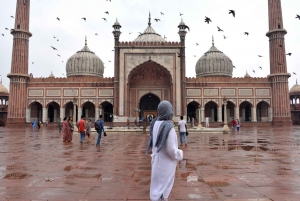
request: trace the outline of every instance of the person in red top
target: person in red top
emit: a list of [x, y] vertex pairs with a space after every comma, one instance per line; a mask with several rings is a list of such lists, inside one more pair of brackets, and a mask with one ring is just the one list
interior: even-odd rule
[[232, 131], [235, 131], [236, 123], [235, 119], [233, 117], [231, 123], [232, 127]]
[[77, 124], [78, 131], [80, 134], [80, 143], [83, 143], [83, 141], [85, 137], [85, 129], [86, 127], [84, 117], [82, 114], [81, 118], [82, 119], [78, 121], [78, 126]]

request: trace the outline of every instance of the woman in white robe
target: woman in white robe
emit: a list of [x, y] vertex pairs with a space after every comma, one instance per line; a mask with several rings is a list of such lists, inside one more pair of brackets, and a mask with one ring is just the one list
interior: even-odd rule
[[172, 189], [174, 183], [176, 167], [178, 161], [183, 159], [183, 151], [178, 149], [178, 145], [177, 136], [172, 123], [173, 113], [173, 109], [171, 104], [167, 101], [164, 101], [159, 104], [158, 109], [158, 118], [153, 121], [150, 127], [150, 135], [148, 145], [147, 154], [149, 148], [152, 148], [152, 153], [151, 155], [152, 159], [151, 163], [152, 165], [151, 174], [150, 195], [150, 199], [153, 201], [167, 200]]

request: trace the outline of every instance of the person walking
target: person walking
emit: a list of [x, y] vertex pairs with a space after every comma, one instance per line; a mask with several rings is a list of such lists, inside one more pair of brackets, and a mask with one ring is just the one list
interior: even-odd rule
[[35, 130], [37, 125], [36, 120], [35, 122], [35, 118], [32, 123], [32, 127], [34, 131]]
[[183, 116], [180, 116], [180, 121], [178, 123], [178, 128], [180, 136], [180, 142], [182, 147], [184, 141], [185, 144], [185, 147], [187, 147], [187, 137], [186, 139], [187, 126], [186, 122], [183, 120]]
[[232, 130], [233, 131], [235, 131], [236, 122], [234, 118], [233, 117], [231, 122]]
[[69, 117], [68, 120], [69, 128], [68, 126], [69, 130], [68, 128], [67, 141], [69, 142], [73, 141], [72, 140], [74, 129], [74, 125], [72, 117]]
[[80, 133], [80, 142], [82, 145], [84, 138], [85, 140], [85, 129], [86, 127], [84, 117], [85, 116], [81, 115], [81, 119], [82, 120], [78, 121], [78, 127], [77, 125], [78, 129], [78, 133]]
[[236, 124], [237, 132], [241, 131], [240, 130], [240, 123], [238, 119], [236, 120]]
[[193, 129], [194, 127], [195, 120], [193, 116], [192, 119], [191, 124], [193, 125], [191, 125]]
[[172, 122], [173, 114], [173, 107], [169, 101], [162, 101], [158, 106], [158, 117], [153, 120], [150, 125], [150, 134], [147, 145], [146, 154], [148, 154], [150, 149], [152, 149], [151, 160], [151, 174], [150, 193], [150, 197], [151, 201], [168, 200], [171, 191], [174, 183], [176, 167], [178, 161], [183, 159], [183, 151], [178, 149], [178, 145], [177, 136]]
[[105, 132], [104, 127], [104, 123], [102, 119], [102, 115], [99, 115], [99, 119], [94, 123], [96, 131], [97, 131], [98, 135], [97, 141], [96, 143], [96, 147], [100, 147], [100, 143], [102, 135], [102, 132]]
[[58, 124], [59, 134], [61, 134], [62, 130], [62, 125], [61, 118], [59, 118], [59, 120], [57, 124]]
[[69, 124], [66, 117], [64, 117], [62, 124], [62, 128], [63, 138], [63, 142], [66, 142], [68, 133], [69, 133], [69, 128], [70, 130]]
[[88, 119], [87, 123], [86, 124], [86, 133], [88, 137], [88, 142], [90, 142], [91, 128], [91, 119]]

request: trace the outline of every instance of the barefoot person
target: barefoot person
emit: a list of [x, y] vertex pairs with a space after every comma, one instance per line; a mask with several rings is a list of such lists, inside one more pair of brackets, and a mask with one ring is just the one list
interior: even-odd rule
[[173, 109], [171, 103], [167, 101], [162, 101], [158, 106], [158, 117], [154, 119], [151, 123], [150, 128], [150, 134], [146, 153], [147, 155], [149, 151], [152, 147], [152, 155], [151, 153], [152, 160], [150, 192], [150, 197], [151, 201], [167, 200], [172, 189], [174, 182], [176, 167], [178, 161], [183, 159], [183, 151], [178, 149], [178, 145], [177, 136], [172, 122], [173, 114]]

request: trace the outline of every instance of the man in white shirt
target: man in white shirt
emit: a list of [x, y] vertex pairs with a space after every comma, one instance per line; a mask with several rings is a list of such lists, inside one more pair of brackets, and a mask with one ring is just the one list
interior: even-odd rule
[[[180, 116], [180, 120], [181, 119], [178, 123], [178, 128], [180, 135], [180, 142], [182, 147], [183, 143], [183, 141], [184, 139], [185, 147], [187, 147], [187, 140], [186, 136], [187, 128], [186, 121], [183, 120], [183, 116]], [[183, 140], [181, 139], [184, 138]]]

